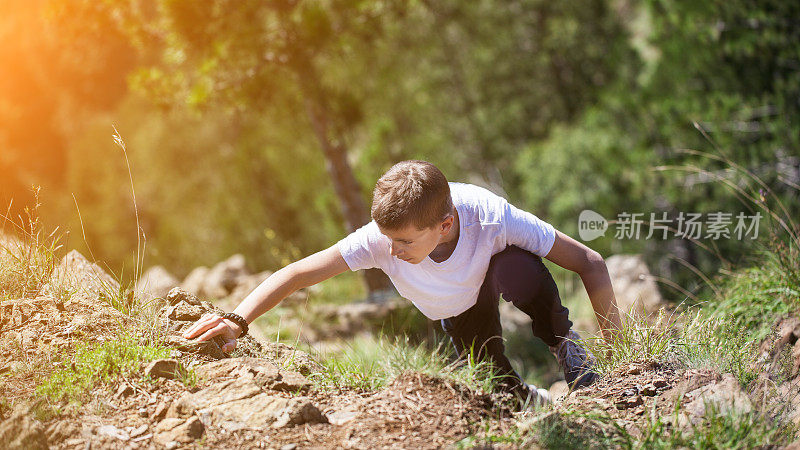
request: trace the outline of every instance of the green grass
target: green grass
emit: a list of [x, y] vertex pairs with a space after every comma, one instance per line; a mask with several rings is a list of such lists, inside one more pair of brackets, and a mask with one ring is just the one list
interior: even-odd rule
[[[624, 441], [623, 448], [632, 449], [667, 449], [682, 448], [705, 449], [739, 449], [766, 448], [786, 445], [792, 442], [795, 431], [791, 424], [768, 416], [762, 413], [728, 411], [721, 413], [712, 405], [708, 405], [706, 414], [699, 423], [689, 425], [684, 429], [679, 429], [661, 418], [651, 417], [641, 437], [637, 438], [623, 430], [619, 430]], [[676, 417], [680, 411], [676, 410]]]
[[162, 346], [140, 345], [133, 336], [123, 336], [118, 339], [101, 343], [85, 343], [79, 344], [74, 355], [66, 368], [55, 371], [50, 377], [42, 382], [36, 389], [36, 394], [52, 403], [72, 403], [81, 404], [86, 400], [93, 389], [100, 385], [116, 381], [137, 371], [141, 363], [168, 357], [171, 349]]
[[[34, 203], [31, 208], [25, 206], [25, 217], [19, 216], [15, 219], [9, 216], [10, 203], [5, 214], [0, 214], [0, 300], [4, 300], [38, 296], [45, 284], [51, 281], [51, 276], [59, 260], [57, 254], [62, 246], [61, 242], [62, 236], [57, 228], [48, 234], [39, 219], [39, 196], [40, 188], [33, 188]], [[51, 284], [52, 292], [62, 301], [68, 300], [70, 293]], [[1, 235], [6, 235], [8, 239], [3, 239]]]
[[736, 449], [765, 448], [784, 445], [792, 442], [796, 428], [781, 417], [761, 412], [749, 412], [721, 411], [709, 404], [703, 417], [696, 423], [677, 426], [680, 410], [676, 408], [670, 417], [663, 417], [646, 410], [644, 423], [638, 426], [639, 433], [634, 433], [621, 426], [611, 417], [604, 413], [574, 410], [546, 411], [523, 420], [519, 428], [519, 434], [511, 436], [524, 447], [539, 446], [550, 449], [618, 448], [635, 450], [684, 448], [701, 449]]
[[311, 376], [318, 385], [328, 388], [351, 388], [369, 390], [381, 388], [404, 371], [415, 371], [438, 377], [451, 379], [475, 391], [487, 393], [492, 392], [497, 380], [486, 362], [476, 362], [472, 359], [459, 364], [450, 362], [451, 353], [447, 351], [450, 347], [441, 344], [432, 350], [424, 344], [412, 344], [404, 337], [394, 339], [383, 336], [376, 338], [359, 338], [347, 343], [343, 351], [327, 355], [318, 355], [323, 364], [324, 372]]

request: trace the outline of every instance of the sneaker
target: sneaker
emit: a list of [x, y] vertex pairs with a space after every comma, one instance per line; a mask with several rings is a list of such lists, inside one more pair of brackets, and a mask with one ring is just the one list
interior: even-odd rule
[[574, 330], [570, 329], [567, 335], [560, 343], [555, 346], [551, 346], [550, 350], [554, 355], [563, 371], [567, 383], [571, 390], [581, 387], [590, 385], [600, 377], [593, 369], [595, 359], [593, 354], [582, 346], [580, 337]]
[[552, 403], [550, 395], [548, 389], [538, 388], [534, 385], [525, 383], [529, 392], [528, 396], [523, 405], [523, 409], [528, 409], [542, 406], [548, 404]]

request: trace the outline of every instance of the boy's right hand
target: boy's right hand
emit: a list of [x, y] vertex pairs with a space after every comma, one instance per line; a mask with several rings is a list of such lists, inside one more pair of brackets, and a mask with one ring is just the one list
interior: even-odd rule
[[222, 347], [222, 351], [228, 353], [234, 350], [237, 344], [237, 339], [240, 335], [242, 330], [236, 323], [221, 317], [215, 314], [205, 314], [182, 334], [183, 338], [190, 339], [198, 337], [200, 341], [206, 341], [215, 336], [219, 336], [223, 339], [224, 343]]

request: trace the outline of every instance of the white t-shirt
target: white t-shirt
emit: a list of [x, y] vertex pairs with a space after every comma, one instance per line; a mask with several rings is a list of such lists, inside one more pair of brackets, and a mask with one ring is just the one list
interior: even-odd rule
[[515, 245], [540, 256], [546, 256], [554, 245], [555, 231], [553, 226], [530, 213], [514, 207], [503, 198], [482, 187], [466, 183], [450, 182], [451, 196], [459, 217], [460, 232], [454, 252], [445, 261], [438, 263], [427, 257], [418, 264], [413, 264], [392, 256], [390, 252], [391, 239], [380, 232], [373, 220], [336, 243], [347, 265], [353, 271], [378, 267], [388, 275], [400, 295], [409, 300], [428, 318], [435, 320], [452, 317], [465, 311], [475, 304], [492, 256], [505, 249], [507, 245]]

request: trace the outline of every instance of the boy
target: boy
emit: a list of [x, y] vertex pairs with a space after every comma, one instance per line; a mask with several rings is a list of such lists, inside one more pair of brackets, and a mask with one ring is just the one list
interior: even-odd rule
[[439, 320], [461, 356], [472, 351], [478, 359], [490, 359], [500, 377], [502, 389], [539, 403], [549, 400], [547, 391], [523, 383], [505, 356], [498, 306], [500, 296], [531, 316], [534, 335], [542, 339], [555, 355], [568, 383], [574, 387], [591, 383], [597, 376], [591, 369], [592, 355], [582, 348], [568, 318], [568, 310], [561, 305], [557, 288], [541, 257], [580, 274], [605, 337], [609, 339], [611, 330], [619, 328], [619, 318], [609, 276], [604, 262], [599, 254], [558, 231], [532, 214], [515, 208], [503, 198], [475, 185], [449, 182], [437, 167], [425, 161], [411, 160], [395, 164], [376, 183], [371, 211], [372, 221], [327, 249], [297, 261], [277, 271], [248, 295], [234, 311], [221, 317], [213, 315], [204, 316], [184, 332], [184, 337], [205, 340], [219, 334], [226, 340], [222, 350], [229, 352], [235, 348], [237, 337], [247, 330], [247, 325], [297, 289], [315, 284], [346, 271], [378, 267], [388, 275], [400, 294], [432, 320]]

